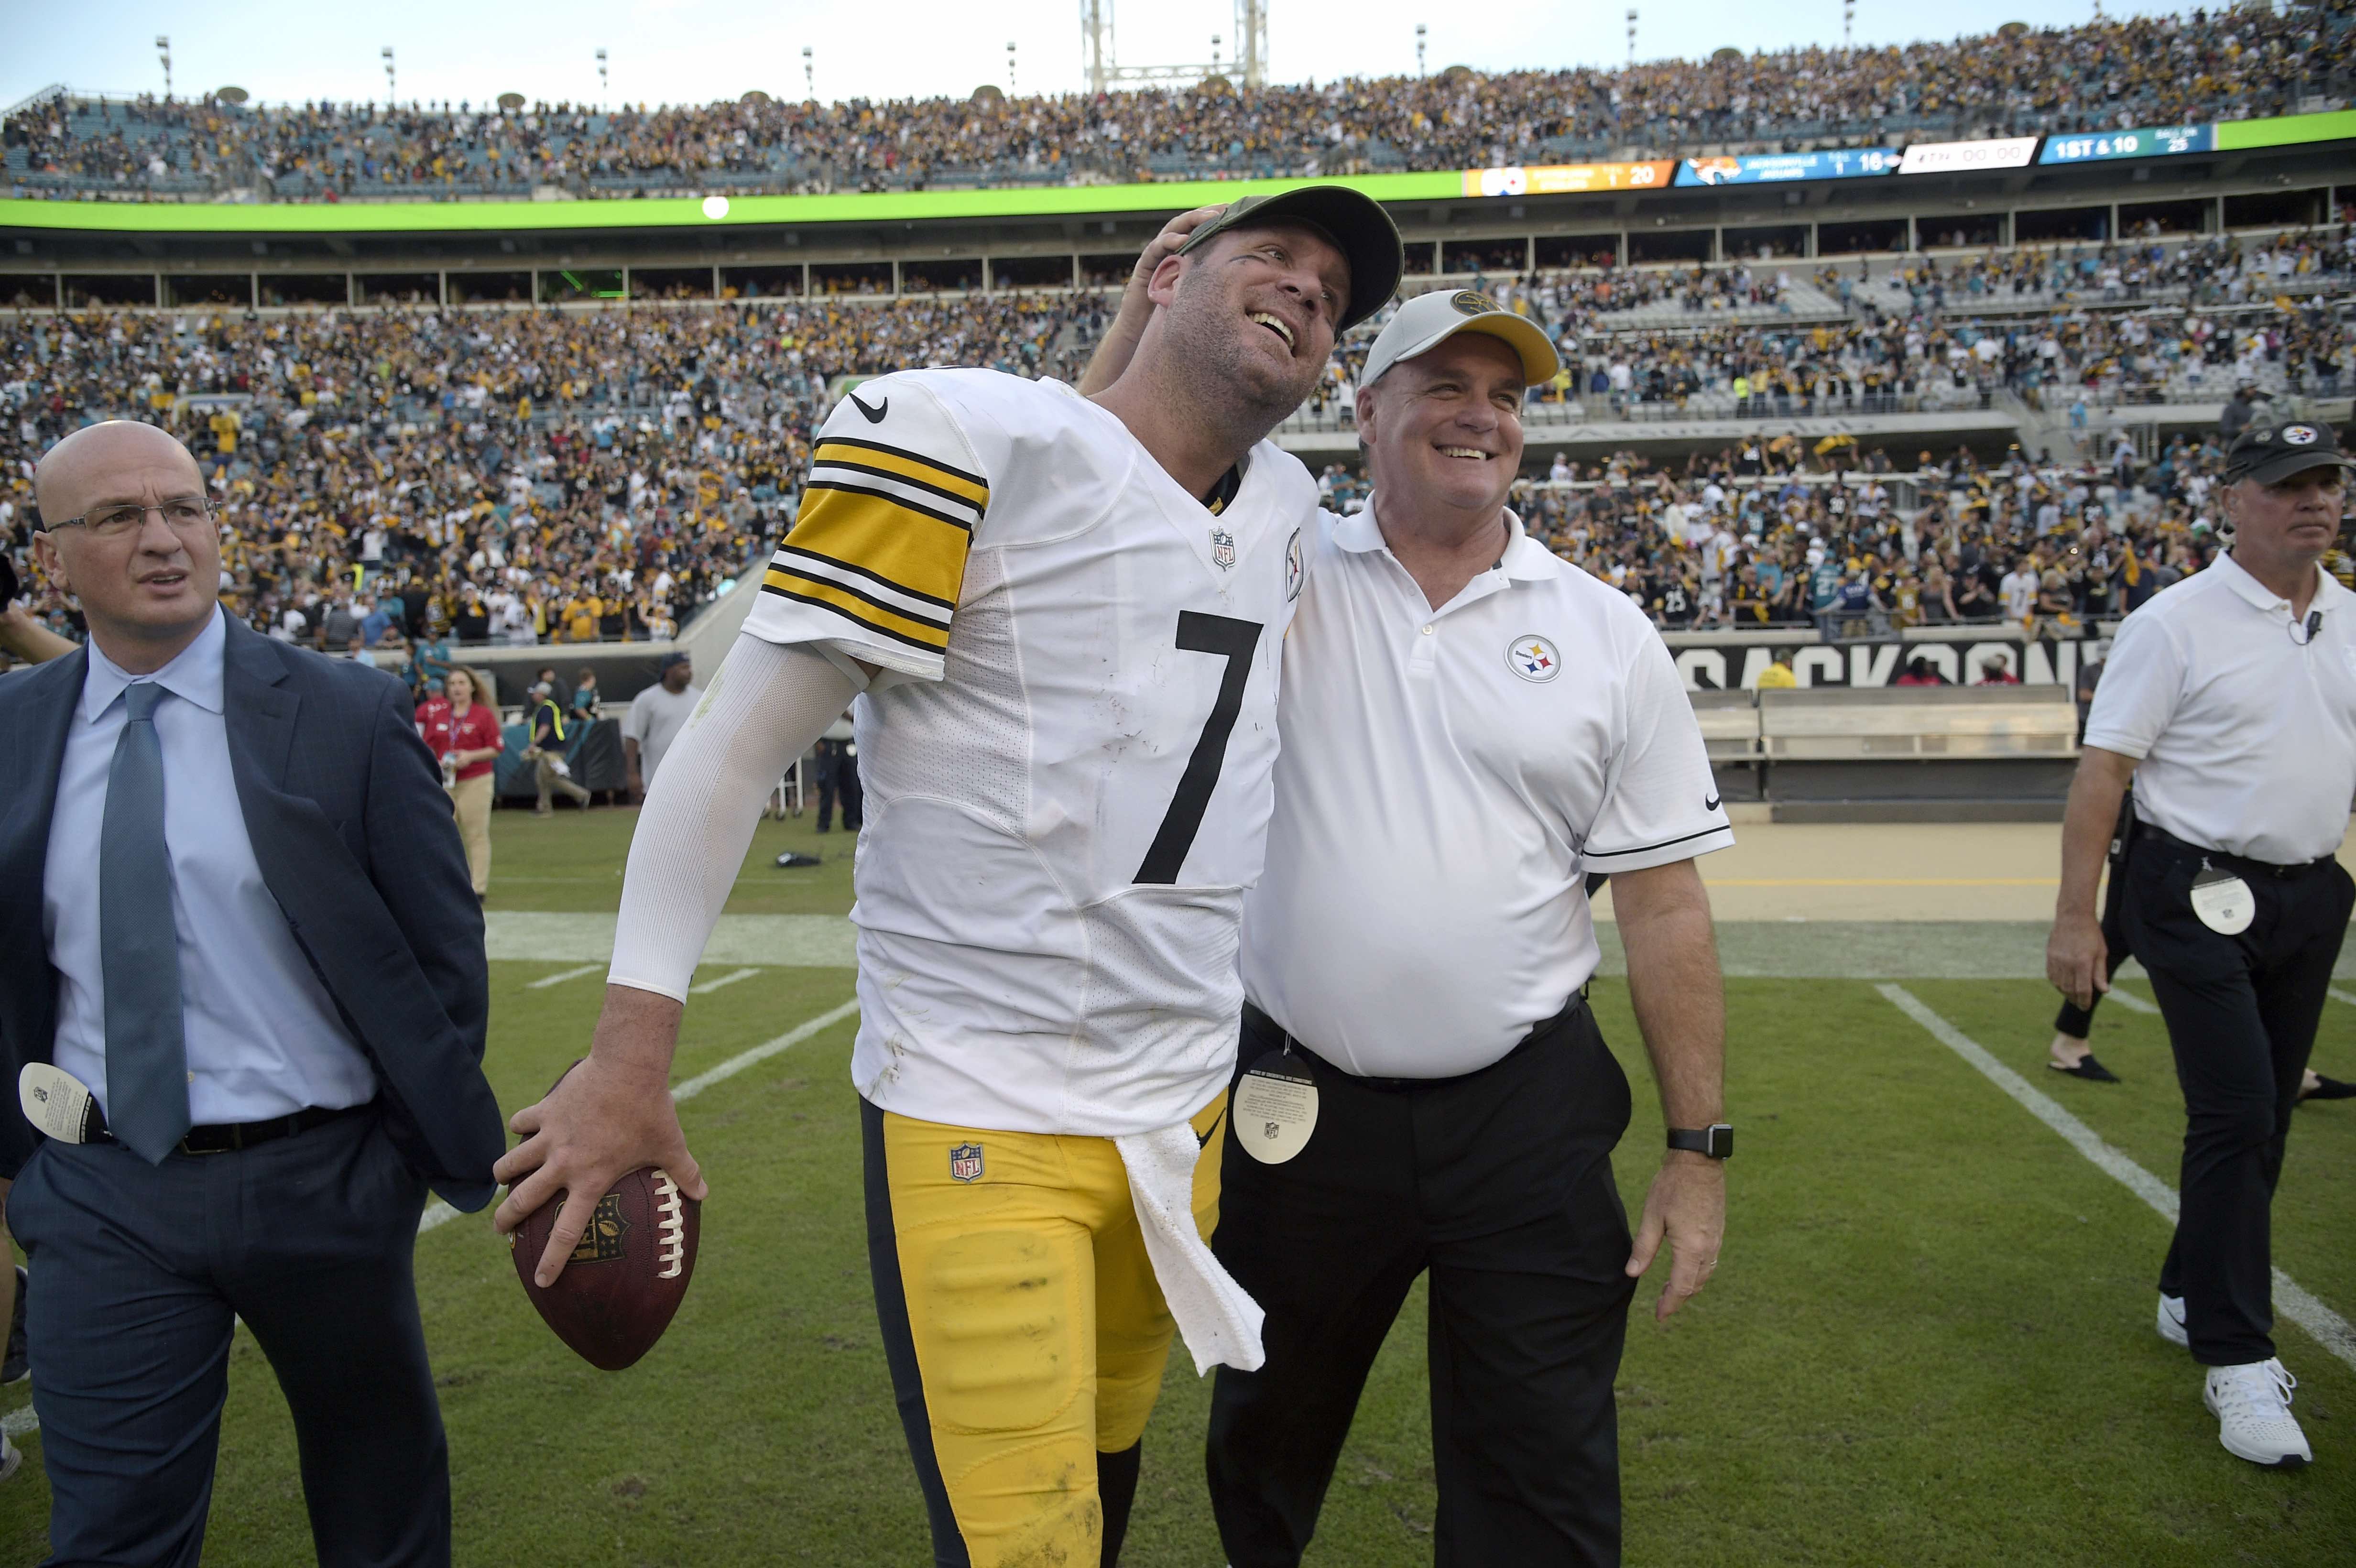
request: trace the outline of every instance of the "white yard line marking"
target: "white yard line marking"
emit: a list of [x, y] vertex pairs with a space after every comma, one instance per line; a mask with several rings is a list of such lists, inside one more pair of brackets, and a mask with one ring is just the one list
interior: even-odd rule
[[527, 988], [544, 989], [595, 973], [609, 966], [602, 964], [590, 964], [569, 969], [530, 982]]
[[[712, 1086], [801, 1042], [858, 1012], [855, 997], [767, 1041], [748, 1050], [675, 1086], [671, 1092], [675, 1103], [692, 1098]], [[421, 1235], [460, 1217], [459, 1211], [437, 1198], [429, 1201], [418, 1225]]]
[[[2172, 1224], [2179, 1212], [2178, 1192], [2124, 1154], [1898, 984], [1883, 983], [1876, 990], [2004, 1092]], [[2279, 1267], [2273, 1269], [2274, 1292], [2278, 1309], [2339, 1359], [2356, 1371], [2356, 1328], [2297, 1285]]]
[[33, 1407], [27, 1405], [0, 1418], [0, 1430], [12, 1438], [25, 1435], [39, 1429], [38, 1416]]
[[2332, 999], [2346, 1005], [2356, 1006], [2356, 993], [2351, 993], [2335, 987], [2328, 987], [2328, 995]]
[[770, 1040], [741, 1053], [675, 1086], [671, 1093], [675, 1101], [683, 1101], [806, 1040], [858, 1012], [858, 1004], [854, 997]]
[[2156, 1015], [2160, 1011], [2154, 1002], [2134, 992], [2125, 990], [2115, 985], [2104, 995], [2133, 1012], [2147, 1015]]
[[756, 968], [748, 967], [739, 969], [731, 973], [700, 984], [691, 986], [689, 989], [691, 995], [705, 995], [755, 976], [761, 972]]

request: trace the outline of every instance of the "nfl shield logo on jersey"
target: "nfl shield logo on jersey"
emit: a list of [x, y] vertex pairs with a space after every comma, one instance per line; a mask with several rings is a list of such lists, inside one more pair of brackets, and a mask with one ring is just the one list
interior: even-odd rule
[[1288, 603], [1297, 600], [1303, 585], [1305, 571], [1301, 529], [1295, 528], [1288, 544], [1286, 559], [1286, 599]]
[[1561, 666], [1558, 650], [1548, 639], [1534, 635], [1524, 635], [1508, 645], [1507, 659], [1509, 668], [1521, 678], [1536, 683], [1550, 681], [1560, 673]]
[[1212, 558], [1215, 563], [1223, 570], [1232, 569], [1237, 563], [1236, 541], [1233, 533], [1215, 527], [1210, 532], [1213, 546]]
[[950, 1173], [954, 1180], [969, 1183], [977, 1179], [984, 1173], [983, 1151], [981, 1145], [969, 1143], [954, 1146], [949, 1152]]

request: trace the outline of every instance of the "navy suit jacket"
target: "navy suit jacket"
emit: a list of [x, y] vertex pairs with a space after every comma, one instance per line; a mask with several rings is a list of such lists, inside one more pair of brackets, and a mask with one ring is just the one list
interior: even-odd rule
[[[268, 640], [230, 618], [224, 650], [224, 718], [241, 809], [264, 882], [355, 1040], [375, 1067], [387, 1132], [407, 1162], [455, 1207], [477, 1211], [494, 1195], [492, 1166], [505, 1147], [502, 1117], [482, 1070], [488, 1006], [483, 919], [437, 766], [415, 733], [408, 691], [388, 674]], [[23, 1064], [53, 1058], [59, 984], [43, 933], [44, 873], [59, 773], [73, 712], [82, 693], [89, 655], [80, 652], [0, 678], [0, 1062], [7, 1104], [0, 1115], [0, 1177], [12, 1179], [39, 1142], [14, 1092]]]

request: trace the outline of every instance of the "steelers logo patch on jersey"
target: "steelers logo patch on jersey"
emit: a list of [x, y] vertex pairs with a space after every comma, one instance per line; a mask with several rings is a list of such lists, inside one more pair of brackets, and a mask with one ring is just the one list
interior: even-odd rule
[[1507, 651], [1507, 666], [1521, 678], [1535, 683], [1543, 683], [1552, 680], [1560, 673], [1561, 664], [1558, 649], [1547, 638], [1535, 635], [1525, 635], [1513, 641]]

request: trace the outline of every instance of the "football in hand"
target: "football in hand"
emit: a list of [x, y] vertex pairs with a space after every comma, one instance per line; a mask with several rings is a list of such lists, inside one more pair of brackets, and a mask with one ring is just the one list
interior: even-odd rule
[[536, 1270], [570, 1193], [562, 1191], [526, 1218], [509, 1237], [515, 1267], [527, 1296], [546, 1323], [568, 1347], [601, 1371], [622, 1371], [639, 1360], [664, 1333], [684, 1297], [697, 1259], [701, 1203], [686, 1198], [669, 1173], [648, 1166], [627, 1173], [598, 1200], [558, 1278], [546, 1289], [536, 1284]]
[[683, 1298], [695, 1265], [700, 1226], [700, 1204], [685, 1198], [669, 1174], [649, 1166], [628, 1173], [599, 1200], [562, 1274], [545, 1289], [536, 1284], [535, 1272], [568, 1193], [528, 1216], [511, 1235], [514, 1265], [527, 1295], [544, 1320], [564, 1343], [594, 1366], [608, 1371], [625, 1370], [642, 1358], [663, 1334]]

